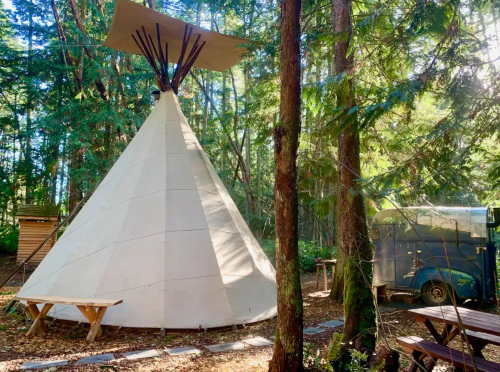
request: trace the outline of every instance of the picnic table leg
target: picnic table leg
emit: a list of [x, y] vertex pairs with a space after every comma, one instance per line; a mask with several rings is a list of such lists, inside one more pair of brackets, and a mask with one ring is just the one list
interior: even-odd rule
[[324, 287], [324, 291], [327, 291], [328, 288], [327, 273], [326, 263], [324, 261], [323, 264], [323, 271]]
[[[427, 319], [425, 319], [424, 324], [428, 329], [435, 339], [438, 344], [443, 345], [447, 345], [455, 336], [459, 334], [459, 329], [457, 326], [451, 333], [452, 325], [446, 324], [441, 334], [437, 331], [433, 324]], [[425, 366], [426, 371], [431, 372], [436, 364], [437, 358], [431, 358]], [[409, 372], [415, 372], [422, 368], [417, 365], [414, 361], [410, 367]], [[416, 360], [424, 364], [423, 359], [428, 355], [424, 353], [421, 353]]]
[[[37, 303], [34, 303], [28, 302], [28, 306], [27, 307], [33, 319], [34, 322], [38, 316], [40, 313], [40, 312], [36, 304]], [[40, 329], [44, 332], [48, 331], [47, 330], [47, 328], [44, 322], [42, 322], [40, 326]]]
[[[89, 322], [90, 328], [93, 325], [96, 319], [96, 312], [95, 308], [91, 307], [77, 306], [81, 313], [86, 317]], [[97, 330], [97, 333], [94, 338], [96, 337], [98, 338], [102, 336], [102, 330], [100, 326], [99, 326]]]
[[315, 266], [317, 267], [316, 278], [316, 289], [318, 289], [319, 285], [319, 266]]
[[[440, 336], [437, 331], [429, 320], [426, 325], [429, 330], [434, 329], [434, 332], [439, 335], [439, 339], [435, 337], [438, 344], [443, 345], [447, 345], [459, 332], [459, 327], [457, 327], [451, 332], [450, 332], [453, 326], [448, 324], [446, 324]], [[430, 372], [433, 370], [437, 361], [437, 358], [432, 358], [426, 365], [426, 369]]]
[[36, 331], [40, 328], [44, 321], [44, 319], [51, 308], [52, 308], [53, 304], [45, 304], [41, 311], [36, 318], [33, 323], [26, 336], [30, 336], [36, 333]]
[[101, 329], [100, 325], [103, 318], [108, 307], [104, 306], [99, 308], [98, 308], [97, 312], [95, 316], [94, 321], [91, 326], [87, 337], [87, 341], [89, 342], [93, 342]]
[[[413, 359], [416, 360], [412, 363], [410, 367], [409, 372], [416, 372], [420, 370], [426, 372], [427, 372], [425, 367], [424, 366], [423, 362], [421, 362], [426, 355], [426, 354], [416, 350], [413, 350], [412, 353]], [[418, 361], [418, 364], [415, 362], [416, 361]]]
[[487, 343], [483, 342], [482, 342], [478, 340], [471, 343], [471, 347], [473, 351], [473, 353], [475, 357], [479, 357], [485, 359], [484, 355], [483, 355], [482, 351], [487, 345]]

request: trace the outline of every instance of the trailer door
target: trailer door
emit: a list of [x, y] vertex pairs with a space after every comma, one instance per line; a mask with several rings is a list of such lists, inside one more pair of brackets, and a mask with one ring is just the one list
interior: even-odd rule
[[415, 266], [417, 254], [416, 249], [416, 244], [407, 242], [401, 239], [397, 239], [397, 243], [395, 244], [396, 258], [396, 284], [398, 288], [406, 288], [410, 287], [412, 283], [415, 276], [416, 267]]
[[374, 264], [374, 283], [387, 285], [388, 289], [395, 289], [395, 269], [394, 262], [395, 232], [394, 225], [374, 225], [373, 228], [372, 235], [377, 235], [377, 239], [372, 238], [375, 247]]

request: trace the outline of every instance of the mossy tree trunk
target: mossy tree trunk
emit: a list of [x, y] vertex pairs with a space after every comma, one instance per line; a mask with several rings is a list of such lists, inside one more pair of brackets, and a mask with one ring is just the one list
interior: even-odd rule
[[280, 123], [275, 127], [274, 134], [276, 167], [275, 192], [276, 259], [277, 279], [278, 322], [273, 357], [269, 365], [269, 372], [294, 372], [303, 370], [303, 313], [299, 271], [298, 248], [298, 205], [297, 182], [297, 158], [300, 130], [300, 95], [301, 91], [300, 82], [300, 24], [301, 0], [282, 0], [281, 7], [281, 53], [280, 70], [281, 84]]
[[[339, 182], [337, 216], [337, 229], [338, 251], [342, 262], [338, 266], [339, 270], [336, 274], [343, 269], [344, 283], [344, 313], [345, 321], [343, 339], [344, 349], [340, 356], [340, 360], [345, 362], [349, 355], [346, 349], [354, 347], [357, 351], [368, 351], [370, 358], [376, 342], [376, 319], [375, 306], [371, 291], [372, 279], [372, 248], [369, 240], [364, 203], [361, 187], [356, 180], [360, 178], [360, 145], [359, 130], [356, 113], [349, 113], [350, 109], [355, 106], [355, 96], [352, 75], [352, 70], [354, 66], [354, 54], [348, 54], [351, 38], [352, 5], [350, 0], [333, 0], [333, 16], [334, 30], [338, 37], [335, 47], [335, 67], [337, 76], [344, 74], [344, 78], [337, 92], [337, 107], [343, 108], [340, 118], [340, 125], [338, 138]], [[345, 363], [340, 363], [339, 369], [345, 369]]]

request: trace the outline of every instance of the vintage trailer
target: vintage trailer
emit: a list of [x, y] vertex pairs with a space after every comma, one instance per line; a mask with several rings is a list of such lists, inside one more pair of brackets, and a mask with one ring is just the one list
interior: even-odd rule
[[411, 207], [413, 208], [388, 209], [377, 212], [372, 220], [371, 238], [375, 248], [374, 255], [374, 285], [386, 285], [387, 289], [412, 292], [417, 296], [422, 295], [424, 301], [430, 305], [451, 302], [452, 287], [458, 299], [475, 299], [490, 300], [495, 294], [496, 260], [496, 247], [494, 241], [494, 228], [500, 225], [500, 209], [476, 208], [426, 207]]

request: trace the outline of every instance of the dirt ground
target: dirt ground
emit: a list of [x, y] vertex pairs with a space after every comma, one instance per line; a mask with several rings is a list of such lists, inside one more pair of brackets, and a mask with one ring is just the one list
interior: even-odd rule
[[[28, 339], [25, 334], [30, 327], [31, 319], [26, 315], [22, 306], [18, 306], [15, 312], [10, 314], [0, 311], [0, 371], [18, 371], [24, 361], [68, 359], [70, 365], [49, 369], [53, 371], [99, 371], [101, 364], [75, 366], [75, 362], [85, 356], [107, 353], [114, 353], [117, 360], [106, 364], [115, 366], [117, 371], [200, 371], [263, 372], [268, 370], [268, 363], [272, 356], [272, 346], [260, 347], [246, 347], [240, 351], [212, 353], [202, 346], [238, 341], [254, 336], [259, 336], [269, 339], [275, 334], [276, 318], [232, 331], [187, 332], [167, 335], [162, 337], [159, 330], [145, 330], [112, 328], [104, 326], [104, 337], [91, 344], [85, 342], [88, 325], [51, 320], [47, 321], [49, 333], [40, 334]], [[395, 341], [398, 336], [407, 335], [415, 335], [432, 340], [426, 328], [403, 309], [381, 312], [379, 320], [379, 342], [387, 344], [392, 348], [400, 351], [401, 371], [407, 370], [410, 364], [410, 359], [399, 347]], [[331, 301], [324, 292], [317, 292], [314, 275], [302, 275], [302, 287], [304, 302], [304, 328], [315, 327], [320, 323], [343, 316], [343, 311], [341, 306]], [[306, 365], [313, 371], [322, 371], [329, 341], [335, 332], [343, 332], [341, 327], [311, 336], [304, 335]], [[127, 360], [117, 354], [137, 350], [174, 348], [184, 346], [192, 346], [201, 350], [202, 354], [186, 356], [170, 356], [164, 352], [157, 358], [137, 360]], [[15, 295], [32, 270], [27, 270], [16, 276], [9, 286], [2, 289], [0, 293], [0, 307], [4, 307]], [[0, 257], [0, 282], [15, 268], [15, 257]], [[484, 351], [486, 359], [500, 363], [500, 349], [489, 345]], [[438, 364], [435, 371], [452, 371], [446, 364]], [[461, 350], [460, 341], [452, 341], [451, 346]]]

